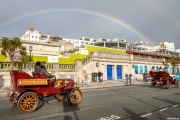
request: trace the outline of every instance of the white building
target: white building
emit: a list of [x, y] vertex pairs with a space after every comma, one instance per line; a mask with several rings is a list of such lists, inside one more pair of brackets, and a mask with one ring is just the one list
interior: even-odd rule
[[112, 40], [110, 39], [103, 38], [99, 38], [95, 40], [97, 41], [95, 42], [110, 42]]
[[151, 52], [149, 53], [153, 52], [152, 53], [155, 51], [154, 46], [151, 46], [153, 45], [146, 43], [148, 42], [143, 42], [141, 39], [139, 42], [135, 41], [132, 45], [133, 50], [135, 51], [146, 52]]
[[180, 53], [180, 49], [179, 49], [175, 50], [175, 51]]
[[127, 42], [127, 40], [126, 39], [114, 38], [116, 39], [112, 39], [112, 42]]
[[76, 39], [64, 38], [61, 39], [65, 41], [68, 43], [70, 43], [74, 45], [74, 49], [76, 47], [78, 47], [80, 46], [80, 41], [79, 41]]
[[92, 38], [82, 37], [78, 39], [81, 41], [81, 46], [91, 45], [95, 45], [93, 44], [97, 41]]
[[162, 43], [166, 46], [166, 50], [171, 51], [175, 51], [175, 48], [174, 43], [170, 42], [164, 42]]
[[45, 36], [40, 32], [36, 31], [32, 28], [30, 28], [19, 38], [22, 40], [32, 41], [37, 42], [49, 42], [50, 40], [50, 34], [49, 32], [47, 36]]

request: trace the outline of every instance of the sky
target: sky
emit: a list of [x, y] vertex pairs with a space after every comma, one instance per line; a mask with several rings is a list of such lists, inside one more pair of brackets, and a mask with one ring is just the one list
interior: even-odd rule
[[126, 39], [130, 43], [141, 40], [151, 44], [156, 45], [162, 42], [173, 42], [176, 49], [180, 49], [180, 6], [180, 0], [1, 0], [0, 9], [0, 37], [6, 37], [11, 38], [16, 37], [20, 37], [31, 27], [40, 32], [46, 35], [50, 32], [51, 36], [57, 36], [65, 38], [75, 39], [79, 39], [81, 37], [86, 37], [95, 39], [99, 38], [116, 39], [114, 38]]

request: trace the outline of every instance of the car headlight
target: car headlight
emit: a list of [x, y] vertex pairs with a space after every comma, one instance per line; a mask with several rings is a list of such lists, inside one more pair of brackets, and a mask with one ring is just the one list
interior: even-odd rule
[[68, 82], [67, 78], [65, 81], [64, 79], [64, 86], [67, 86], [69, 82]]

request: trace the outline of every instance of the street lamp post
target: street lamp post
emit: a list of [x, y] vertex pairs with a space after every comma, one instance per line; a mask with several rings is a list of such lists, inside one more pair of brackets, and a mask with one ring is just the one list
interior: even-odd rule
[[29, 46], [30, 56], [29, 62], [31, 62], [31, 54], [33, 47], [31, 46]]

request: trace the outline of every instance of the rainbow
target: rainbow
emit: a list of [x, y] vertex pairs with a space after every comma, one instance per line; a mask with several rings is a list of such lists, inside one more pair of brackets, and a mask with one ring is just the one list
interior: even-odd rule
[[62, 9], [57, 8], [55, 9], [48, 9], [36, 12], [31, 13], [24, 15], [19, 16], [10, 20], [11, 21], [7, 21], [1, 24], [0, 23], [0, 28], [2, 28], [14, 23], [22, 20], [25, 19], [32, 17], [41, 15], [46, 14], [60, 12], [73, 12], [85, 14], [91, 15], [105, 19], [117, 24], [129, 30], [138, 36], [139, 36], [142, 41], [146, 41], [150, 43], [150, 44], [154, 44], [155, 43], [146, 36], [132, 26], [131, 26], [124, 21], [122, 21], [122, 20], [115, 17], [101, 12], [89, 10], [84, 9], [70, 8], [60, 8]]

